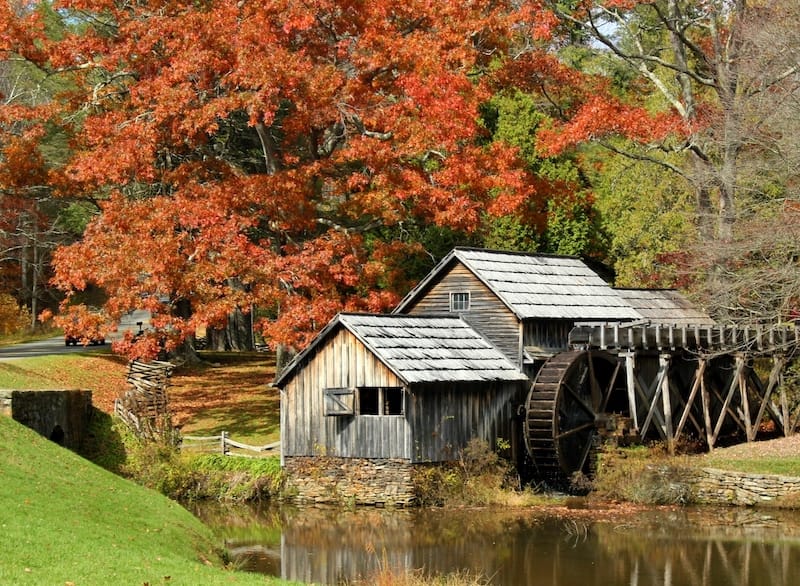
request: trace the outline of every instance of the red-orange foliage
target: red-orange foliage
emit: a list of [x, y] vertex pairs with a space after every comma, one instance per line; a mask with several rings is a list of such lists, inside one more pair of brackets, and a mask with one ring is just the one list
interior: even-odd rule
[[[549, 193], [525, 172], [514, 151], [501, 145], [482, 146], [478, 107], [490, 95], [482, 75], [516, 37], [546, 38], [554, 20], [539, 4], [507, 1], [327, 0], [120, 2], [112, 0], [64, 0], [56, 5], [83, 25], [55, 40], [45, 38], [36, 12], [2, 12], [0, 50], [20, 54], [50, 70], [68, 71], [73, 89], [58, 98], [46, 122], [55, 123], [72, 136], [71, 159], [46, 179], [65, 193], [99, 198], [102, 211], [89, 226], [82, 241], [57, 252], [55, 283], [69, 294], [95, 284], [108, 293], [107, 314], [115, 321], [132, 308], [143, 307], [158, 313], [158, 324], [178, 338], [202, 324], [219, 325], [235, 307], [247, 311], [254, 303], [275, 313], [264, 329], [272, 342], [301, 344], [340, 309], [386, 310], [407, 286], [398, 267], [415, 248], [401, 238], [403, 224], [431, 222], [465, 230], [475, 229], [482, 211], [506, 215]], [[192, 313], [177, 317], [163, 302], [190, 302]]]

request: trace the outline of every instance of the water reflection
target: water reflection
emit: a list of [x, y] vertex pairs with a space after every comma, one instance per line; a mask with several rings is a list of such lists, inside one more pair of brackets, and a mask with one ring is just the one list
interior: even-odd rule
[[800, 573], [800, 517], [787, 513], [774, 514], [740, 509], [692, 509], [607, 512], [599, 519], [560, 509], [548, 512], [481, 510], [456, 511], [424, 510], [389, 511], [377, 509], [346, 511], [326, 509], [224, 509], [205, 507], [196, 513], [224, 537], [227, 547], [240, 558], [244, 568], [298, 581], [333, 584], [370, 575], [377, 568], [421, 569], [434, 575], [464, 569], [491, 579], [493, 585], [610, 586], [720, 586], [760, 584], [775, 586], [797, 584]]

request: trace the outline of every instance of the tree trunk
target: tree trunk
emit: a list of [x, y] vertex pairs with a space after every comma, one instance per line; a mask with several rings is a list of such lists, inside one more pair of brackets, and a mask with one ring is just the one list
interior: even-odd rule
[[252, 351], [255, 347], [251, 323], [251, 313], [246, 314], [237, 308], [233, 313], [228, 316], [227, 325], [223, 328], [213, 328], [208, 330], [208, 349], [218, 351]]
[[[194, 335], [187, 335], [183, 342], [173, 353], [176, 358], [188, 363], [199, 363], [200, 359], [197, 353]], [[185, 299], [180, 299], [175, 304], [174, 312], [176, 316], [186, 319], [192, 316], [192, 309], [190, 301]]]

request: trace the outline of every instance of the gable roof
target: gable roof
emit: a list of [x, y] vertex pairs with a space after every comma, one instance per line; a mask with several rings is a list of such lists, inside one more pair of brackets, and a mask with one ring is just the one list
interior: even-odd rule
[[279, 375], [274, 382], [278, 386], [284, 386], [293, 376], [304, 359], [340, 328], [346, 328], [371, 352], [406, 384], [436, 382], [527, 381], [527, 377], [489, 342], [458, 316], [444, 316], [440, 317], [363, 314], [338, 314], [320, 333], [305, 350], [298, 355]]
[[696, 325], [714, 325], [714, 321], [708, 314], [696, 307], [678, 291], [665, 289], [616, 289], [620, 296], [646, 320], [653, 323]]
[[576, 257], [498, 251], [469, 248], [455, 248], [401, 301], [394, 313], [401, 313], [432, 286], [454, 262], [460, 262], [491, 290], [519, 319], [542, 318], [596, 320], [637, 320], [642, 318], [619, 294], [581, 260]]

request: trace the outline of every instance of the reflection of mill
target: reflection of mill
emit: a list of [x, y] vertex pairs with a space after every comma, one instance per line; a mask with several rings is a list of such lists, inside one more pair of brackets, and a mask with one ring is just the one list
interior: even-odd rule
[[[710, 512], [683, 509], [679, 511], [637, 511], [630, 526], [624, 512], [573, 511], [568, 518], [499, 510], [467, 511], [304, 511], [284, 521], [281, 548], [281, 577], [330, 585], [369, 577], [377, 568], [390, 568], [439, 574], [468, 569], [474, 576], [491, 577], [492, 586], [606, 586], [622, 584], [629, 586], [722, 586], [763, 583], [772, 586], [790, 586], [800, 571], [800, 550], [795, 539], [800, 533], [800, 522], [780, 523], [750, 510], [714, 510]], [[606, 521], [590, 520], [598, 516]]]
[[[770, 517], [746, 510], [713, 511], [688, 513], [694, 516], [688, 528], [670, 527], [669, 524], [641, 528], [637, 531], [620, 533], [618, 525], [599, 524], [592, 527], [604, 549], [609, 563], [617, 566], [615, 580], [631, 586], [726, 586], [734, 584], [757, 584], [786, 585], [795, 584], [798, 575], [796, 529], [787, 529]], [[675, 539], [678, 531], [688, 532], [684, 539]], [[790, 541], [783, 531], [794, 532], [795, 538]]]

